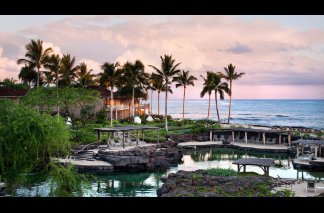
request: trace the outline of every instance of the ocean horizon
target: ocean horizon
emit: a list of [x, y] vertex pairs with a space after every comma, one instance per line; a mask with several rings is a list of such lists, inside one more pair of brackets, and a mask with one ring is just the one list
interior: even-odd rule
[[[231, 123], [240, 124], [262, 125], [269, 126], [283, 126], [302, 127], [320, 129], [324, 129], [324, 99], [233, 99], [232, 102]], [[207, 119], [208, 99], [186, 99], [185, 104], [185, 118], [190, 119]], [[182, 118], [182, 99], [168, 99], [168, 113], [174, 118]], [[229, 102], [229, 99], [218, 101], [219, 112], [222, 122], [227, 122]], [[215, 101], [212, 97], [211, 101], [210, 112], [210, 119], [217, 121], [217, 116], [215, 106]], [[158, 110], [156, 96], [154, 96], [153, 103], [153, 114], [157, 114]], [[160, 98], [160, 114], [164, 114], [164, 98]], [[149, 99], [146, 103], [150, 103]]]

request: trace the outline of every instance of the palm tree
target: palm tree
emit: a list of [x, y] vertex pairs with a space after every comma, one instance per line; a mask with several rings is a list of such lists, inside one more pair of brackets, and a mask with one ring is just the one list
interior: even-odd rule
[[110, 92], [111, 96], [110, 103], [110, 119], [111, 125], [112, 127], [113, 113], [113, 91], [114, 87], [117, 83], [120, 77], [120, 70], [117, 68], [120, 66], [118, 62], [114, 63], [110, 63], [106, 62], [101, 66], [101, 69], [104, 71], [98, 74], [100, 85], [104, 85], [107, 90], [110, 86]]
[[17, 65], [18, 64], [24, 63], [27, 64], [32, 68], [37, 68], [37, 87], [39, 87], [40, 69], [42, 65], [44, 65], [49, 54], [53, 51], [52, 48], [48, 48], [43, 51], [43, 41], [39, 40], [36, 41], [32, 40], [30, 40], [32, 41], [25, 46], [25, 47], [27, 51], [25, 55], [26, 58], [24, 59], [20, 59], [17, 61]]
[[[170, 88], [172, 83], [171, 81], [171, 78], [175, 76], [180, 70], [177, 69], [178, 67], [181, 63], [179, 63], [175, 64], [175, 59], [172, 59], [172, 55], [164, 55], [164, 57], [160, 56], [161, 60], [161, 70], [152, 65], [148, 65], [151, 67], [156, 71], [158, 75], [161, 75], [165, 82], [166, 88], [168, 88], [170, 84]], [[168, 89], [166, 89], [165, 102], [165, 127], [166, 131], [168, 131], [167, 114], [167, 105], [168, 93]]]
[[32, 82], [34, 87], [37, 82], [37, 71], [29, 66], [25, 65], [26, 66], [22, 67], [18, 76], [19, 80], [20, 78], [24, 84], [28, 84], [29, 87], [31, 87]]
[[135, 107], [134, 109], [135, 104], [134, 100], [136, 99], [134, 98], [135, 92], [135, 86], [140, 85], [146, 78], [147, 80], [147, 73], [145, 73], [144, 69], [144, 65], [140, 60], [136, 60], [134, 63], [128, 62], [127, 61], [124, 65], [124, 78], [129, 80], [128, 81], [129, 85], [133, 86], [132, 87], [132, 117], [136, 116], [135, 115]]
[[232, 81], [237, 79], [241, 77], [246, 73], [243, 72], [239, 73], [235, 72], [235, 66], [234, 66], [231, 64], [229, 64], [227, 68], [225, 67], [224, 66], [225, 74], [221, 73], [219, 73], [221, 77], [226, 79], [226, 80], [230, 82], [229, 92], [230, 100], [229, 110], [228, 119], [228, 124], [230, 124], [231, 111], [232, 101]]
[[212, 81], [212, 85], [213, 89], [215, 92], [215, 96], [216, 110], [218, 118], [218, 123], [221, 124], [220, 119], [218, 105], [218, 100], [217, 95], [219, 92], [220, 99], [223, 100], [224, 100], [224, 93], [225, 91], [228, 95], [229, 91], [228, 84], [225, 82], [221, 82], [221, 76], [215, 73], [213, 73]]
[[186, 85], [187, 86], [191, 85], [194, 86], [194, 81], [198, 79], [197, 78], [189, 74], [189, 71], [186, 71], [182, 70], [182, 72], [177, 74], [178, 75], [173, 78], [173, 82], [176, 82], [176, 88], [180, 87], [178, 86], [182, 86], [184, 87], [183, 100], [183, 120], [184, 118], [185, 100]]
[[87, 69], [87, 65], [85, 63], [81, 63], [79, 72], [77, 72], [77, 78], [80, 85], [84, 88], [85, 88], [94, 84], [94, 80], [93, 79], [96, 75], [90, 73], [93, 71], [92, 69], [88, 71]]
[[154, 79], [156, 74], [152, 73], [149, 77], [148, 85], [148, 89], [152, 90], [151, 91], [151, 94], [150, 99], [151, 97], [150, 106], [150, 114], [152, 114], [153, 102], [153, 93], [157, 88], [155, 86], [155, 79]]
[[206, 93], [208, 93], [208, 110], [207, 119], [209, 119], [210, 113], [210, 100], [211, 94], [213, 90], [213, 75], [214, 73], [210, 71], [207, 71], [207, 76], [206, 78], [201, 75], [200, 75], [203, 79], [204, 80], [204, 84], [203, 84], [204, 86], [200, 94], [201, 98], [205, 96]]
[[[59, 82], [59, 73], [62, 65], [62, 61], [59, 55], [58, 54], [56, 55], [52, 55], [49, 57], [47, 57], [46, 62], [44, 65], [45, 68], [49, 69], [51, 74], [53, 78], [53, 82], [57, 83], [56, 84], [57, 98], [57, 102], [59, 98], [58, 86]], [[59, 110], [59, 105], [58, 103], [57, 110], [57, 117], [59, 121], [59, 116], [60, 108]]]
[[48, 88], [53, 81], [54, 81], [54, 77], [51, 72], [47, 72], [49, 71], [43, 73], [45, 74], [44, 82], [45, 80], [44, 84], [44, 86], [46, 82], [47, 86]]
[[80, 68], [80, 66], [79, 65], [75, 66], [75, 57], [71, 58], [71, 55], [69, 54], [65, 55], [63, 55], [63, 57], [61, 60], [61, 70], [60, 68], [61, 79], [59, 83], [60, 84], [67, 86], [65, 85], [70, 85], [74, 82], [76, 77], [77, 77], [76, 73]]
[[163, 81], [164, 81], [163, 77], [155, 73], [152, 73], [151, 78], [153, 81], [153, 89], [154, 87], [156, 91], [157, 89], [158, 95], [158, 115], [160, 115], [160, 94], [162, 90], [163, 92], [164, 85]]

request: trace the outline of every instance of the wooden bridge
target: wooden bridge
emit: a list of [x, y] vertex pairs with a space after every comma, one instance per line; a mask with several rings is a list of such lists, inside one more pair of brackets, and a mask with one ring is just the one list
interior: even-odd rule
[[240, 159], [233, 162], [233, 164], [237, 164], [238, 166], [238, 172], [240, 172], [240, 170], [243, 166], [244, 170], [244, 173], [246, 170], [246, 166], [249, 165], [259, 166], [265, 173], [267, 175], [269, 175], [269, 167], [273, 164], [275, 160], [273, 159], [254, 158], [253, 158], [242, 158], [244, 159]]

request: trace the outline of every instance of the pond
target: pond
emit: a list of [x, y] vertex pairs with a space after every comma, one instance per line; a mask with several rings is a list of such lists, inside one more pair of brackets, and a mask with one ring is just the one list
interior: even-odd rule
[[[233, 161], [237, 159], [250, 157], [267, 158], [271, 158], [276, 159], [275, 163], [282, 165], [282, 167], [278, 167], [274, 166], [270, 167], [269, 175], [273, 177], [303, 179], [324, 179], [324, 172], [314, 172], [298, 171], [293, 169], [291, 156], [284, 154], [264, 154], [254, 152], [240, 151], [235, 149], [213, 148], [214, 149], [186, 150], [184, 151], [183, 162], [175, 166], [164, 172], [152, 172], [130, 173], [125, 173], [117, 172], [104, 175], [94, 174], [97, 180], [92, 182], [90, 188], [87, 189], [83, 196], [88, 197], [119, 197], [123, 196], [130, 197], [156, 197], [156, 189], [162, 186], [161, 177], [179, 170], [193, 171], [193, 170], [213, 168], [229, 168], [237, 170], [237, 165], [232, 164]], [[20, 187], [16, 192], [14, 196], [48, 196], [50, 189], [49, 183], [41, 178], [37, 178], [37, 175], [32, 176], [28, 186]], [[263, 171], [261, 168], [253, 166], [246, 166], [246, 172], [255, 172], [263, 175]]]

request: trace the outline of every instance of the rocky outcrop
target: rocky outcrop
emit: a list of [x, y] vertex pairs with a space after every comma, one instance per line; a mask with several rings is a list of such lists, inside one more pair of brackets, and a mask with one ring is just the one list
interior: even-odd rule
[[114, 170], [140, 171], [145, 171], [164, 170], [169, 168], [173, 164], [175, 164], [181, 161], [183, 155], [181, 150], [167, 146], [165, 147], [153, 145], [151, 146], [139, 147], [129, 150], [124, 151], [124, 150], [117, 151], [115, 150], [98, 150], [98, 156], [100, 160], [108, 162], [114, 166]]
[[6, 195], [5, 194], [5, 190], [6, 186], [5, 183], [1, 182], [0, 183], [0, 196]]
[[162, 178], [163, 186], [157, 190], [157, 195], [160, 197], [225, 197], [229, 196], [244, 197], [277, 196], [286, 196], [286, 194], [281, 192], [272, 193], [271, 190], [275, 185], [274, 180], [275, 179], [270, 177], [257, 175], [241, 176], [217, 176], [209, 175], [206, 170], [199, 170], [197, 171], [180, 171], [176, 173], [172, 173], [167, 176], [169, 177]]

